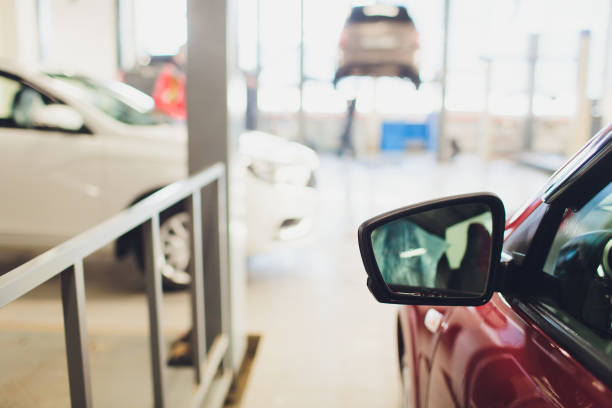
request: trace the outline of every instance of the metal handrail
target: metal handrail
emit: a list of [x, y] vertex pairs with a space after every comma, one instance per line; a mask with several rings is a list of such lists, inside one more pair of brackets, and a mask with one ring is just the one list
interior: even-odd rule
[[[186, 200], [191, 217], [191, 238], [192, 260], [189, 266], [192, 278], [191, 292], [195, 377], [197, 385], [192, 402], [193, 406], [200, 406], [215, 378], [223, 379], [223, 388], [228, 387], [232, 377], [229, 326], [229, 299], [227, 264], [225, 185], [225, 165], [217, 163], [184, 180], [178, 181], [160, 190], [109, 219], [0, 276], [0, 307], [7, 305], [57, 275], [61, 275], [62, 300], [71, 402], [72, 407], [92, 407], [89, 355], [85, 319], [85, 299], [83, 259], [137, 227], [143, 226], [143, 245], [145, 265], [145, 277], [149, 310], [153, 387], [155, 407], [165, 407], [165, 346], [161, 330], [161, 250], [159, 238], [159, 214], [180, 201]], [[213, 318], [221, 321], [221, 330], [216, 334], [207, 355], [205, 322], [208, 317], [204, 305], [204, 285], [208, 277], [219, 285], [221, 311]], [[218, 255], [217, 270], [208, 270], [204, 274], [202, 221], [205, 216], [204, 211], [208, 207], [216, 209], [211, 225], [218, 227], [218, 234], [206, 235], [217, 241]], [[217, 199], [203, 204], [202, 193], [212, 186]]]

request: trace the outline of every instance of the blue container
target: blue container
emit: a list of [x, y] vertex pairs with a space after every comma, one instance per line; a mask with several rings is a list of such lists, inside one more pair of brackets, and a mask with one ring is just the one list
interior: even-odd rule
[[430, 139], [429, 124], [427, 123], [390, 122], [383, 122], [382, 129], [381, 150], [404, 150], [408, 143], [417, 142], [423, 143], [425, 146], [430, 147]]

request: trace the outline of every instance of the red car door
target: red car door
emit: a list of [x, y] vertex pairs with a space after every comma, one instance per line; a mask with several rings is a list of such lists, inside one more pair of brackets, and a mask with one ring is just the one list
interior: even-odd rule
[[[537, 200], [518, 217], [507, 222], [503, 252], [501, 252], [503, 209], [498, 198], [488, 194], [467, 195], [431, 201], [385, 213], [364, 222], [359, 228], [359, 245], [368, 276], [368, 287], [378, 302], [405, 305], [399, 309], [398, 346], [404, 385], [404, 407], [580, 407], [612, 407], [612, 132], [610, 127], [601, 132], [552, 178]], [[494, 257], [489, 268], [470, 262], [459, 268], [441, 268], [441, 260], [432, 256], [441, 247], [436, 244], [410, 242], [401, 233], [414, 232], [414, 224], [427, 228], [431, 234], [444, 238], [448, 255], [453, 244], [463, 243], [465, 249], [453, 249], [454, 257], [463, 254], [460, 264], [471, 257], [486, 260], [486, 248]], [[463, 205], [480, 207], [487, 205], [492, 224], [489, 247], [472, 220], [481, 213], [468, 211], [461, 217], [455, 215]], [[468, 274], [472, 271], [492, 273], [486, 286], [487, 296], [473, 297], [473, 291], [450, 291], [452, 279], [468, 277], [464, 283], [477, 284], [483, 281], [482, 274]], [[459, 240], [447, 236], [448, 229], [469, 220], [470, 224]], [[435, 268], [435, 284], [427, 283], [422, 274]], [[427, 261], [408, 262], [401, 259], [414, 257], [428, 254]]]
[[546, 286], [519, 297], [509, 297], [496, 293], [488, 304], [478, 307], [460, 307], [445, 315], [439, 327], [438, 340], [434, 346], [425, 406], [436, 407], [612, 407], [612, 393], [609, 374], [612, 363], [612, 220], [612, 181], [598, 190], [590, 192], [591, 198], [580, 206], [558, 207], [560, 216], [553, 228], [543, 229], [538, 238], [549, 243], [545, 247], [531, 246], [537, 252], [529, 266], [522, 266], [521, 279], [544, 279]]
[[404, 360], [403, 365], [404, 394], [409, 400], [409, 406], [425, 406], [434, 353], [440, 337], [440, 331], [434, 326], [439, 326], [447, 314], [451, 313], [455, 308], [444, 306], [406, 306], [400, 309], [399, 316], [403, 330], [401, 330], [403, 348], [409, 352], [402, 352]]
[[496, 295], [485, 306], [456, 308], [440, 326], [440, 340], [433, 357], [427, 402], [427, 407], [601, 407], [610, 406], [612, 395], [609, 389], [545, 334], [533, 323], [500, 295]]

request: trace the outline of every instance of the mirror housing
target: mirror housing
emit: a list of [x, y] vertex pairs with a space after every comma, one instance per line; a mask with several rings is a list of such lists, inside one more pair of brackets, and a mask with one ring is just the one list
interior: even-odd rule
[[[503, 241], [505, 214], [503, 203], [497, 196], [489, 193], [479, 193], [444, 198], [417, 204], [382, 214], [366, 221], [359, 226], [358, 238], [361, 255], [368, 276], [367, 285], [372, 294], [380, 303], [436, 305], [477, 306], [488, 302], [495, 288]], [[444, 262], [445, 279], [440, 279], [441, 266]], [[475, 256], [473, 242], [477, 242], [479, 250]], [[454, 281], [463, 281], [463, 284], [450, 285]], [[401, 279], [398, 285], [397, 276]], [[480, 275], [475, 273], [478, 268]]]
[[42, 105], [36, 108], [33, 113], [33, 121], [35, 126], [70, 131], [75, 132], [80, 130], [84, 124], [84, 120], [81, 114], [71, 107], [63, 104], [51, 104], [47, 105]]

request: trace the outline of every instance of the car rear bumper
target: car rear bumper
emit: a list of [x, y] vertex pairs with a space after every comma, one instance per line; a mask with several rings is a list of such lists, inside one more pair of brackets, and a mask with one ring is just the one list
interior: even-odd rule
[[421, 83], [421, 80], [418, 72], [413, 65], [409, 64], [394, 62], [366, 63], [353, 62], [342, 65], [337, 70], [333, 82], [335, 86], [341, 79], [350, 76], [371, 76], [375, 77], [382, 76], [390, 76], [410, 79], [418, 89]]

